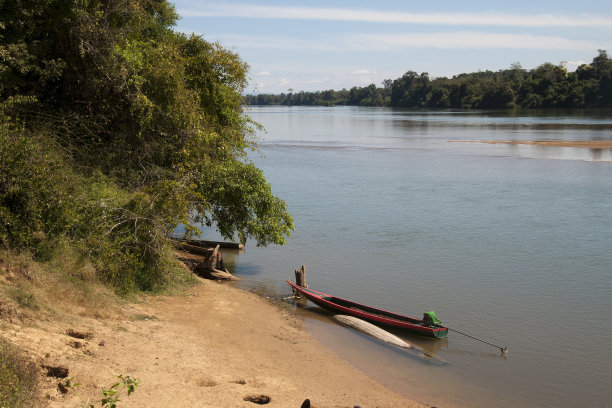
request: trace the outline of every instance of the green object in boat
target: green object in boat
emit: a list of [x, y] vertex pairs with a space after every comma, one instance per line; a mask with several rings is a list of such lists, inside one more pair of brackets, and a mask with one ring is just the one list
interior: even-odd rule
[[427, 325], [434, 326], [441, 325], [442, 323], [437, 317], [435, 312], [433, 311], [427, 311], [429, 312], [425, 312], [423, 318], [423, 322], [427, 324]]

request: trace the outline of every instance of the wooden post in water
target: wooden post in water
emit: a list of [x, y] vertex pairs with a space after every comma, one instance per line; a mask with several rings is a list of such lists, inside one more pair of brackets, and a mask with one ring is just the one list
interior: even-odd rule
[[218, 269], [222, 271], [228, 272], [224, 265], [224, 261], [223, 260], [221, 251], [218, 251], [216, 255], [216, 269]]
[[301, 287], [308, 288], [308, 286], [306, 280], [306, 270], [305, 265], [302, 265], [300, 270], [295, 270], [296, 285]]

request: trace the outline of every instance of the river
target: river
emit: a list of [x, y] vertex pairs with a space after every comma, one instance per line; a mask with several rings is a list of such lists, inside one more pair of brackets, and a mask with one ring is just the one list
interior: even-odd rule
[[260, 135], [260, 151], [250, 157], [262, 168], [276, 195], [286, 200], [297, 227], [285, 247], [258, 248], [250, 241], [242, 254], [226, 254], [226, 265], [243, 280], [241, 286], [280, 298], [290, 293], [284, 280], [292, 277], [294, 269], [306, 264], [309, 287], [369, 305], [417, 317], [433, 309], [445, 325], [509, 348], [508, 356], [502, 356], [498, 349], [451, 332], [446, 340], [430, 340], [408, 335], [402, 336], [437, 357], [425, 361], [339, 325], [311, 304], [297, 308], [306, 316], [307, 327], [319, 341], [389, 388], [419, 401], [439, 407], [604, 407], [612, 405], [612, 184], [612, 150], [512, 144], [487, 144], [480, 141], [612, 140], [612, 111], [591, 111], [516, 113], [488, 111], [414, 111], [383, 108], [331, 107], [251, 107], [248, 114], [268, 130]]

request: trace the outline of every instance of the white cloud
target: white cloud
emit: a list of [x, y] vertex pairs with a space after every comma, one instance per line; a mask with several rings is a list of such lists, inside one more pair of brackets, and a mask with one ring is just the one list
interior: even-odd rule
[[566, 69], [571, 72], [575, 71], [580, 65], [587, 64], [587, 62], [581, 60], [579, 61], [565, 61], [563, 64]]
[[372, 83], [377, 82], [374, 78], [375, 78], [377, 73], [375, 70], [365, 69], [358, 69], [350, 72], [351, 78], [351, 82], [355, 85], [359, 86], [363, 86], [368, 85]]
[[459, 49], [524, 49], [591, 50], [601, 48], [608, 48], [611, 43], [603, 44], [581, 40], [572, 40], [557, 36], [539, 36], [527, 34], [513, 34], [478, 32], [443, 32], [441, 33], [377, 34], [352, 36], [353, 47], [363, 50], [394, 50], [411, 47], [421, 48], [425, 47]]
[[[209, 36], [219, 41], [226, 46], [242, 49], [272, 49], [338, 52], [365, 51], [396, 51], [408, 48], [472, 49], [532, 49], [555, 50], [585, 50], [608, 49], [612, 48], [612, 42], [599, 42], [583, 40], [575, 40], [558, 36], [543, 36], [527, 34], [492, 33], [477, 31], [458, 31], [454, 32], [420, 33], [366, 34], [345, 34], [320, 40], [314, 39], [305, 40], [288, 37], [266, 36], [216, 35]], [[363, 74], [356, 70], [353, 75]]]
[[255, 82], [251, 82], [249, 85], [250, 92], [261, 92], [266, 88], [266, 84], [264, 82], [258, 81], [253, 81]]
[[[357, 85], [357, 77], [348, 76], [345, 71], [340, 68], [335, 69], [334, 68], [321, 70], [325, 72], [310, 72], [306, 73], [293, 69], [289, 69], [281, 75], [277, 76], [266, 77], [265, 81], [258, 81], [249, 84], [246, 93], [288, 93], [290, 88], [294, 92], [307, 91], [311, 91], [331, 89], [340, 89]], [[284, 71], [282, 68], [274, 71]]]
[[313, 84], [321, 84], [328, 83], [330, 80], [331, 79], [326, 77], [324, 78], [316, 78], [305, 80], [299, 81], [302, 83], [310, 85]]
[[417, 13], [393, 12], [359, 9], [262, 6], [243, 4], [221, 4], [205, 3], [192, 8], [184, 8], [177, 10], [182, 17], [231, 17], [269, 19], [331, 20], [338, 21], [351, 21], [387, 23], [427, 24], [450, 25], [489, 26], [556, 27], [612, 27], [612, 17], [584, 14], [570, 16], [549, 14], [527, 15], [492, 13]]
[[233, 47], [255, 49], [288, 49], [318, 51], [340, 51], [345, 48], [345, 45], [336, 44], [331, 46], [332, 41], [305, 40], [291, 37], [263, 36], [224, 34], [211, 34], [204, 37], [213, 41], [220, 41], [223, 45]]
[[363, 75], [376, 74], [376, 71], [374, 70], [363, 69], [360, 69], [350, 72], [351, 75]]
[[269, 76], [272, 74], [268, 71], [264, 70], [265, 71], [261, 71], [255, 74], [255, 75], [260, 76]]

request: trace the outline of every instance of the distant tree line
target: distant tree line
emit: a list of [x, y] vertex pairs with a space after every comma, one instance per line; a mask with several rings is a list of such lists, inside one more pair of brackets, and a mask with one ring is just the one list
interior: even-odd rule
[[605, 50], [598, 50], [599, 55], [594, 58], [591, 64], [583, 64], [574, 72], [568, 72], [564, 66], [545, 63], [531, 70], [523, 69], [519, 63], [513, 64], [509, 69], [460, 74], [449, 78], [445, 77], [430, 79], [428, 73], [406, 72], [401, 78], [384, 80], [381, 88], [373, 84], [365, 87], [354, 87], [349, 90], [343, 89], [339, 91], [331, 90], [312, 92], [292, 92], [277, 94], [246, 95], [246, 103], [253, 105], [321, 105], [382, 106], [416, 108], [506, 109], [571, 108], [612, 107], [612, 60]]

